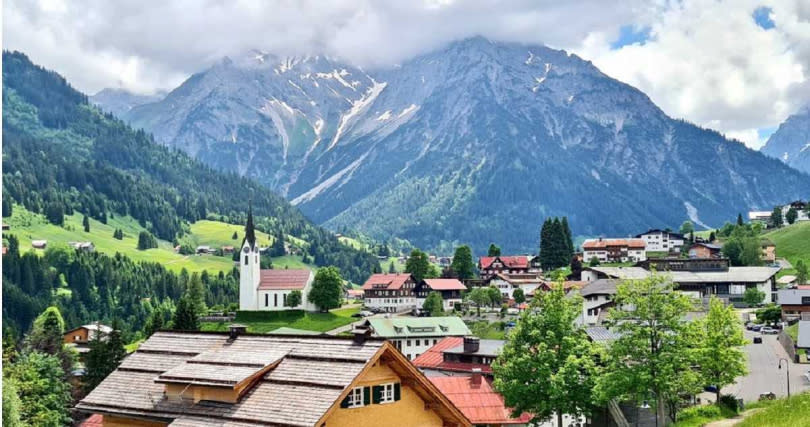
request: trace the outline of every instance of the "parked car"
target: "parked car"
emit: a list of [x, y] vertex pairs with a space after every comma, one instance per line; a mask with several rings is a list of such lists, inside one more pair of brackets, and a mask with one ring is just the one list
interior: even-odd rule
[[370, 311], [360, 311], [358, 314], [363, 317], [369, 317], [374, 315], [374, 313]]
[[762, 342], [762, 337], [760, 336], [755, 336], [753, 339], [753, 343], [756, 344], [761, 344]]
[[762, 327], [760, 331], [763, 334], [778, 334], [778, 330], [775, 329], [771, 327]]
[[808, 370], [803, 376], [809, 383], [810, 381], [810, 370]]
[[745, 328], [748, 330], [752, 330], [754, 323], [749, 321], [745, 323]]
[[751, 330], [757, 332], [761, 330], [762, 326], [763, 325], [758, 324], [754, 324], [753, 326], [752, 324]]

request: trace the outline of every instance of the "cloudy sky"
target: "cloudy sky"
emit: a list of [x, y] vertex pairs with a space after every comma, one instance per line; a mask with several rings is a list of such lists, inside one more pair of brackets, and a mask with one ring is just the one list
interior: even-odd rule
[[810, 0], [586, 0], [565, 2], [537, 0], [433, 0], [415, 1], [333, 0], [221, 0], [5, 0], [3, 7], [3, 48], [25, 51], [35, 62], [58, 71], [78, 88], [91, 94], [105, 87], [119, 87], [143, 94], [175, 87], [193, 72], [201, 70], [223, 56], [259, 49], [283, 55], [326, 53], [366, 67], [390, 65], [454, 40], [480, 34], [498, 40], [540, 43], [572, 51], [592, 61], [606, 73], [643, 90], [668, 114], [719, 130], [757, 149], [787, 116], [810, 101]]

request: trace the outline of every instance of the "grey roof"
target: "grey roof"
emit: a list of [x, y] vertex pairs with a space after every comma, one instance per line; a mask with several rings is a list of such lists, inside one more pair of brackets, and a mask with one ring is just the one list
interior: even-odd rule
[[779, 268], [765, 267], [729, 267], [728, 271], [708, 271], [702, 272], [680, 271], [669, 271], [665, 273], [670, 276], [675, 283], [722, 283], [726, 282], [745, 283], [761, 283], [766, 281], [778, 273]]
[[371, 326], [373, 330], [374, 336], [389, 338], [429, 337], [450, 336], [463, 336], [472, 334], [467, 326], [460, 317], [452, 316], [446, 316], [444, 317], [403, 317], [381, 318], [371, 318], [366, 321], [366, 324]]
[[810, 297], [810, 289], [783, 289], [778, 291], [777, 301], [781, 305], [802, 305], [802, 297]]
[[798, 328], [798, 337], [796, 347], [810, 349], [810, 321], [800, 321]]
[[594, 267], [588, 267], [586, 268], [606, 275], [611, 278], [626, 279], [642, 279], [646, 278], [650, 275], [649, 271], [641, 267], [607, 267], [598, 266]]
[[601, 343], [614, 341], [620, 337], [620, 334], [610, 330], [603, 326], [593, 326], [585, 329], [585, 331], [588, 336], [592, 341]]
[[[109, 413], [127, 416], [174, 419], [171, 425], [240, 426], [251, 423], [277, 425], [314, 425], [384, 344], [383, 340], [370, 339], [358, 345], [350, 338], [315, 336], [297, 336], [243, 335], [232, 341], [224, 334], [184, 332], [157, 332], [145, 342], [111, 374], [75, 407], [82, 412]], [[227, 386], [269, 366], [270, 370], [235, 404], [202, 401], [195, 403], [191, 400], [169, 401], [164, 394], [164, 381], [174, 379], [181, 382], [208, 383]]]
[[590, 295], [614, 295], [618, 284], [621, 280], [613, 279], [597, 279], [586, 284], [579, 292], [582, 297], [586, 297]]
[[485, 356], [497, 356], [506, 342], [503, 340], [499, 340], [481, 339], [479, 342], [479, 350], [474, 353], [465, 353], [463, 344], [443, 351], [444, 353], [463, 354], [473, 354]]

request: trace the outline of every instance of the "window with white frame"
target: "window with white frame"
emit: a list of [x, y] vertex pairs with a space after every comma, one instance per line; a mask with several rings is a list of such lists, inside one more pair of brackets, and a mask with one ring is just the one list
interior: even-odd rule
[[380, 403], [390, 403], [395, 401], [395, 383], [389, 383], [387, 384], [382, 384], [381, 387], [382, 387], [380, 397]]
[[361, 407], [364, 406], [364, 387], [354, 387], [348, 396], [348, 407], [351, 408]]

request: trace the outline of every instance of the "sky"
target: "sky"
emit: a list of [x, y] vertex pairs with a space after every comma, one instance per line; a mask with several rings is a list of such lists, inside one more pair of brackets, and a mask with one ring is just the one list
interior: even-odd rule
[[328, 54], [364, 67], [386, 67], [454, 41], [479, 34], [494, 40], [544, 44], [578, 54], [611, 76], [641, 89], [668, 114], [717, 130], [756, 149], [760, 147], [784, 119], [810, 101], [810, 0], [584, 0], [563, 2], [547, 0], [421, 0], [405, 1], [359, 0], [7, 0], [3, 2], [3, 48], [23, 51], [39, 64], [63, 74], [76, 88], [91, 94], [105, 87], [123, 88], [140, 94], [173, 89], [194, 72], [201, 71], [223, 57], [257, 49], [281, 55]]

